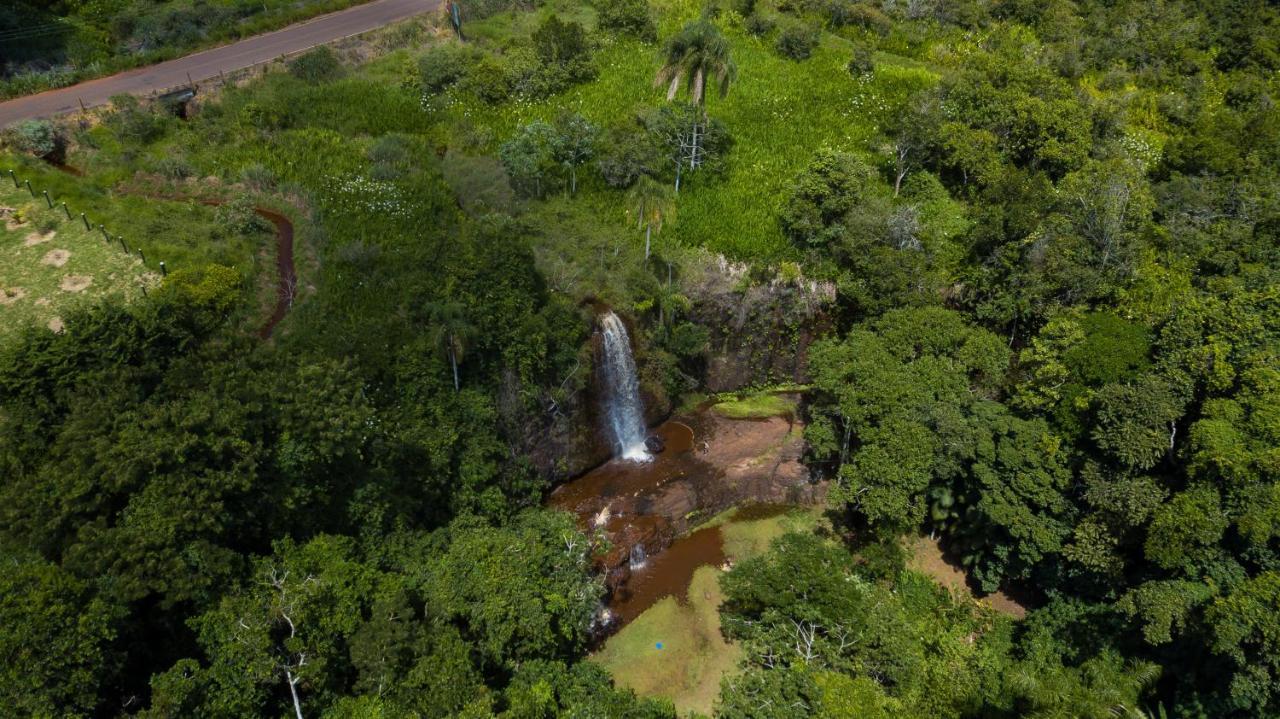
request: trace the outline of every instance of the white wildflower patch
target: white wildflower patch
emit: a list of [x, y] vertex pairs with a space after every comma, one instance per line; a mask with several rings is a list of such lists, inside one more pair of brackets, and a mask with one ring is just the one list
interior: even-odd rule
[[326, 177], [322, 190], [326, 203], [331, 206], [394, 217], [406, 218], [410, 216], [409, 203], [405, 201], [399, 188], [391, 182], [381, 181], [362, 176]]

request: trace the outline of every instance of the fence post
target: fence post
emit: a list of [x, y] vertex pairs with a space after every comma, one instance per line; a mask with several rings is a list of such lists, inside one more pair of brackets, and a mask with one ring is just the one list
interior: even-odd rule
[[66, 216], [67, 220], [71, 220], [72, 218], [71, 214], [65, 202], [61, 202], [61, 206]]
[[162, 273], [162, 276], [167, 276], [167, 272], [166, 265], [164, 261], [159, 261], [159, 267]]
[[81, 212], [80, 216], [84, 224], [86, 231], [91, 231], [91, 226], [85, 214], [86, 213]]
[[138, 248], [137, 251], [145, 267], [146, 263], [146, 260], [145, 255], [142, 249], [143, 248]]
[[34, 198], [36, 196], [31, 184], [29, 180], [25, 180], [24, 183], [29, 191], [30, 195]]
[[123, 237], [121, 236], [116, 236], [121, 246], [123, 251], [127, 254], [128, 253], [128, 249]]
[[53, 204], [47, 190], [43, 190], [42, 193], [47, 203], [48, 209], [53, 209]]
[[110, 236], [105, 230], [104, 225], [100, 224], [98, 226], [99, 231], [103, 234], [105, 240], [110, 241]]
[[14, 183], [15, 189], [19, 188], [20, 186], [19, 180], [18, 180], [14, 171], [12, 169], [8, 170], [8, 171]]

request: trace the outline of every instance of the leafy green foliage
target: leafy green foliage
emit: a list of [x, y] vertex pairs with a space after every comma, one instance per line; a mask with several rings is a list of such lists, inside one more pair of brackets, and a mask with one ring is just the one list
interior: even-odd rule
[[343, 68], [335, 53], [325, 45], [302, 54], [288, 63], [288, 70], [293, 76], [306, 82], [313, 83], [331, 81], [341, 76]]
[[0, 635], [0, 651], [10, 658], [0, 676], [0, 697], [11, 710], [30, 716], [91, 716], [96, 710], [100, 686], [118, 671], [118, 658], [110, 647], [121, 612], [119, 608], [97, 597], [89, 585], [61, 568], [24, 553], [5, 550], [3, 557], [4, 570], [0, 583], [0, 606], [6, 619]]

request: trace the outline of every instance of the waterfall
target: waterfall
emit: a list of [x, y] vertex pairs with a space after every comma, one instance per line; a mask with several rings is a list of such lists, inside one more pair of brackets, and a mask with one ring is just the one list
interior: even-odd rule
[[647, 563], [647, 555], [642, 544], [636, 544], [631, 548], [629, 556], [629, 568], [634, 571], [644, 568]]
[[610, 310], [599, 317], [599, 321], [603, 342], [603, 359], [601, 371], [605, 386], [604, 399], [604, 412], [615, 456], [635, 461], [647, 461], [649, 456], [645, 449], [646, 428], [639, 390], [639, 385], [629, 337], [625, 324]]

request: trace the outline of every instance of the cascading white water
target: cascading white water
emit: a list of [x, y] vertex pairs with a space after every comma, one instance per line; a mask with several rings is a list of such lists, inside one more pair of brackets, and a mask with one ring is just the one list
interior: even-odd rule
[[630, 550], [628, 566], [632, 571], [636, 571], [645, 567], [647, 563], [647, 554], [641, 544], [636, 544]]
[[629, 337], [625, 324], [610, 310], [599, 317], [599, 321], [603, 342], [603, 359], [601, 371], [605, 386], [604, 399], [604, 412], [615, 456], [635, 461], [646, 461], [650, 458], [645, 448], [646, 430], [637, 374]]

